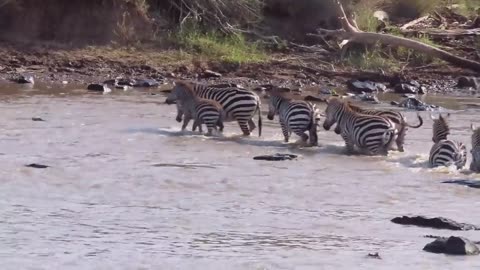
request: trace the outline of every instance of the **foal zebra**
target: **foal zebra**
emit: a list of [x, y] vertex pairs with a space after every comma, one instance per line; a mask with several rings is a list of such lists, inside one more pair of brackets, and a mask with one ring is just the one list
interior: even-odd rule
[[[394, 123], [396, 128], [398, 131], [398, 135], [395, 142], [396, 142], [397, 150], [400, 152], [404, 152], [405, 135], [409, 127], [414, 128], [420, 128], [423, 124], [423, 120], [418, 113], [417, 116], [419, 121], [419, 125], [412, 125], [408, 123], [403, 115], [399, 112], [392, 111], [388, 110], [374, 110], [364, 109], [360, 107], [354, 105], [348, 101], [349, 107], [354, 111], [361, 114], [381, 116], [390, 119]], [[336, 134], [340, 134], [340, 127], [338, 124], [334, 130]]]
[[[432, 140], [434, 144], [431, 149], [429, 157], [429, 163], [430, 167], [446, 166], [455, 165], [458, 170], [464, 167], [466, 163], [467, 155], [466, 147], [463, 143], [447, 139], [447, 136], [450, 134], [447, 119], [440, 114], [439, 119], [434, 119], [432, 115], [431, 117], [434, 122], [433, 125], [433, 133]], [[451, 114], [446, 114], [448, 118]]]
[[181, 121], [182, 113], [184, 117], [184, 122], [182, 126], [183, 131], [193, 117], [194, 121], [192, 131], [195, 131], [198, 126], [201, 133], [202, 131], [202, 124], [206, 124], [208, 131], [207, 135], [211, 135], [213, 130], [217, 130], [218, 125], [223, 132], [223, 123], [224, 113], [222, 107], [217, 101], [199, 98], [190, 87], [185, 87], [183, 88], [174, 88], [171, 93], [167, 96], [166, 103], [171, 104], [176, 103], [177, 109], [181, 113], [177, 114], [177, 121]]
[[361, 153], [369, 155], [387, 155], [390, 147], [398, 131], [395, 127], [395, 124], [389, 119], [380, 116], [360, 114], [352, 110], [348, 104], [343, 102], [335, 98], [327, 101], [326, 118], [323, 125], [325, 130], [329, 130], [333, 124], [337, 123], [340, 128], [341, 135], [345, 142], [347, 153], [350, 154], [354, 152], [355, 146], [358, 147]]
[[[236, 87], [208, 87], [210, 86], [194, 83], [181, 81], [177, 81], [172, 91], [172, 92], [178, 89], [190, 88], [198, 97], [217, 101], [222, 106], [225, 113], [225, 122], [233, 121], [237, 121], [244, 135], [249, 136], [256, 126], [252, 119], [256, 112], [258, 115], [258, 126], [259, 136], [261, 136], [262, 127], [261, 108], [261, 102], [259, 96], [248, 90]], [[177, 122], [181, 117], [182, 113], [181, 108], [177, 105]]]
[[471, 137], [472, 148], [471, 150], [472, 160], [470, 164], [470, 170], [476, 172], [480, 172], [480, 128], [475, 128], [475, 127], [472, 123], [471, 128], [473, 132], [473, 133]]
[[[292, 132], [299, 136], [304, 143], [310, 138], [310, 145], [318, 145], [317, 127], [319, 119], [318, 112], [314, 104], [305, 101], [297, 100], [293, 100], [280, 93], [275, 91], [270, 92], [269, 109], [267, 117], [269, 120], [273, 120], [275, 115], [279, 115], [279, 120], [284, 138], [284, 142], [289, 142], [289, 138]], [[308, 130], [309, 135], [304, 134]]]

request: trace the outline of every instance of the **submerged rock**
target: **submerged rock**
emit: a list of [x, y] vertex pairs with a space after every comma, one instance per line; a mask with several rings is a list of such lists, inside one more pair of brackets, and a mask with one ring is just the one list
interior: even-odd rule
[[374, 253], [370, 253], [366, 256], [369, 258], [380, 259], [382, 259], [378, 252]]
[[414, 86], [406, 83], [399, 83], [401, 84], [397, 84], [394, 88], [394, 92], [396, 93], [403, 94], [415, 94], [419, 91], [419, 87]]
[[297, 155], [290, 154], [286, 154], [276, 153], [277, 154], [269, 155], [256, 156], [252, 159], [257, 160], [275, 161], [292, 160], [298, 157], [297, 156]]
[[365, 93], [378, 92], [378, 91], [382, 92], [386, 90], [386, 86], [383, 84], [370, 81], [352, 80], [347, 82], [348, 89], [351, 91], [356, 92], [367, 92]]
[[463, 77], [459, 77], [457, 83], [456, 87], [461, 88], [466, 88], [471, 87], [475, 89], [480, 89], [480, 82], [478, 78], [473, 77], [461, 76]]
[[39, 164], [33, 163], [31, 164], [29, 164], [24, 167], [28, 167], [40, 169], [44, 169], [49, 167], [51, 166]]
[[135, 80], [133, 87], [155, 87], [159, 86], [159, 82], [154, 79], [138, 79], [140, 80]]
[[472, 188], [475, 188], [480, 189], [480, 181], [478, 180], [463, 180], [459, 179], [461, 180], [451, 180], [441, 182], [443, 183], [448, 183], [462, 185]]
[[97, 84], [93, 83], [95, 84], [90, 84], [87, 86], [87, 90], [98, 92], [101, 92], [106, 93], [111, 92], [111, 89], [105, 84]]
[[34, 77], [31, 75], [20, 75], [19, 77], [13, 80], [15, 82], [21, 84], [34, 84]]
[[418, 216], [412, 217], [404, 216], [402, 217], [396, 217], [391, 220], [393, 223], [405, 225], [413, 225], [423, 227], [428, 227], [438, 229], [461, 230], [480, 230], [480, 227], [471, 224], [463, 223], [459, 223], [450, 219], [441, 217], [429, 218], [422, 216]]
[[451, 236], [448, 238], [438, 238], [434, 241], [426, 245], [423, 249], [425, 251], [435, 253], [442, 253], [452, 255], [478, 255], [480, 252], [478, 246], [468, 239], [461, 237]]
[[438, 106], [432, 105], [427, 104], [415, 98], [411, 97], [409, 97], [400, 102], [398, 106], [419, 111], [428, 111], [433, 110], [438, 108]]
[[32, 121], [46, 121], [44, 119], [37, 117], [32, 117]]

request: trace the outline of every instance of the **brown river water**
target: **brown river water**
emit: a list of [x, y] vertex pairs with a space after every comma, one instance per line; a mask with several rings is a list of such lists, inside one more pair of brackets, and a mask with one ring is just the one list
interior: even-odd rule
[[[426, 121], [422, 128], [408, 130], [405, 153], [392, 152], [388, 157], [347, 156], [343, 154], [343, 141], [331, 131], [319, 130], [320, 148], [305, 148], [284, 144], [278, 123], [265, 118], [266, 104], [264, 100], [264, 136], [236, 137], [241, 132], [235, 123], [227, 123], [223, 137], [207, 137], [190, 132], [180, 133], [180, 124], [175, 121], [175, 106], [162, 104], [166, 96], [150, 94], [148, 90], [93, 94], [70, 86], [28, 87], [5, 84], [0, 86], [0, 260], [4, 269], [309, 269], [472, 269], [480, 267], [479, 257], [458, 257], [426, 253], [421, 249], [433, 239], [423, 238], [429, 234], [445, 236], [457, 235], [480, 241], [480, 233], [437, 230], [399, 225], [389, 222], [393, 217], [403, 215], [443, 216], [462, 222], [480, 224], [480, 190], [441, 182], [454, 179], [480, 179], [480, 175], [446, 169], [427, 169], [426, 162], [431, 144], [431, 121], [426, 112], [420, 112]], [[463, 141], [470, 147], [470, 121], [479, 121], [474, 98], [427, 97], [427, 100], [451, 109], [452, 138]], [[298, 154], [298, 160], [277, 162], [255, 161], [252, 156], [279, 152]], [[30, 163], [50, 165], [47, 169], [27, 168]], [[367, 258], [367, 253], [379, 252], [382, 260]], [[415, 112], [404, 112], [409, 120], [415, 121]], [[32, 121], [31, 117], [42, 117], [44, 122]]]

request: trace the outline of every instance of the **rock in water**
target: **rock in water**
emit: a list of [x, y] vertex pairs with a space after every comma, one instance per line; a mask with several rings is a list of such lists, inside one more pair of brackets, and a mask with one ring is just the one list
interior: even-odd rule
[[478, 246], [468, 239], [461, 237], [452, 236], [448, 238], [438, 238], [434, 241], [426, 245], [423, 249], [425, 251], [435, 253], [442, 253], [452, 255], [478, 255], [480, 252]]
[[419, 111], [427, 111], [432, 110], [438, 108], [438, 106], [432, 105], [427, 104], [415, 98], [409, 97], [400, 102], [399, 106], [402, 107]]
[[22, 75], [20, 76], [18, 77], [20, 78], [17, 78], [16, 82], [20, 84], [34, 84], [34, 77], [30, 75]]
[[450, 219], [444, 218], [443, 217], [427, 218], [422, 216], [418, 216], [412, 217], [405, 216], [401, 217], [396, 217], [391, 220], [393, 223], [405, 225], [413, 225], [423, 227], [428, 227], [438, 229], [461, 230], [480, 230], [480, 227], [470, 224], [463, 223], [459, 223]]
[[140, 80], [136, 80], [133, 86], [136, 87], [155, 87], [159, 86], [159, 82], [153, 79], [138, 79]]
[[32, 117], [32, 121], [46, 121], [44, 119], [37, 117]]
[[400, 83], [402, 84], [397, 84], [394, 88], [395, 93], [404, 94], [414, 94], [418, 92], [419, 90], [418, 88], [412, 85], [404, 83]]
[[87, 90], [99, 92], [105, 92], [105, 89], [108, 88], [104, 83], [104, 85], [100, 84], [97, 84], [93, 83], [95, 84], [90, 84], [87, 86]]
[[261, 160], [272, 161], [276, 161], [291, 160], [297, 158], [297, 155], [289, 154], [284, 154], [276, 153], [278, 154], [257, 156], [252, 159], [257, 160]]
[[448, 183], [462, 185], [472, 188], [475, 188], [480, 189], [480, 181], [478, 180], [466, 180], [459, 179], [455, 180], [449, 180], [441, 182], [443, 183]]
[[40, 169], [44, 169], [49, 167], [50, 166], [40, 164], [32, 163], [33, 164], [29, 164], [25, 166], [28, 167]]
[[350, 91], [357, 92], [364, 92], [368, 93], [381, 91], [382, 92], [386, 90], [386, 86], [383, 84], [370, 81], [369, 81], [352, 80], [347, 82], [347, 85]]
[[461, 88], [473, 87], [475, 89], [480, 89], [480, 83], [478, 79], [474, 77], [470, 77], [462, 76], [463, 77], [459, 77], [457, 83], [456, 87]]

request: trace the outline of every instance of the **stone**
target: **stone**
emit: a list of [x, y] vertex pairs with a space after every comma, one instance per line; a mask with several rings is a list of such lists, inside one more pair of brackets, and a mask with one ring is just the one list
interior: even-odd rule
[[95, 84], [90, 84], [87, 86], [87, 90], [98, 92], [102, 92], [106, 93], [111, 92], [111, 89], [106, 86], [108, 85], [104, 84], [97, 84], [93, 83]]
[[367, 258], [382, 259], [378, 252], [374, 253], [369, 253], [367, 256]]
[[411, 109], [418, 111], [430, 111], [439, 108], [438, 106], [434, 105], [430, 105], [423, 102], [415, 98], [413, 98], [409, 97], [401, 101], [399, 105], [397, 106], [406, 108]]
[[275, 161], [292, 160], [298, 157], [296, 156], [298, 155], [289, 154], [285, 154], [275, 153], [277, 154], [269, 155], [256, 156], [252, 159], [257, 160]]
[[51, 166], [39, 164], [33, 163], [31, 164], [26, 165], [26, 167], [28, 167], [40, 169], [44, 169], [49, 167]]
[[462, 185], [467, 187], [480, 189], [480, 181], [478, 180], [466, 180], [458, 179], [456, 180], [450, 180], [444, 181], [441, 183], [446, 183]]
[[44, 119], [37, 117], [32, 117], [32, 121], [46, 121]]
[[[153, 79], [138, 79], [140, 80], [135, 80], [135, 82], [133, 85], [133, 87], [146, 87], [144, 88], [153, 87], [157, 87], [159, 86], [159, 82]], [[119, 80], [119, 85], [122, 85]]]
[[421, 94], [422, 95], [427, 93], [427, 88], [424, 86], [420, 86], [420, 88], [418, 88], [418, 94]]
[[383, 84], [370, 81], [352, 80], [351, 80], [347, 82], [348, 89], [353, 92], [367, 92], [365, 93], [378, 92], [378, 91], [382, 92], [386, 90], [386, 86]]
[[325, 99], [322, 99], [322, 98], [310, 95], [308, 95], [304, 97], [305, 102], [306, 101], [321, 102], [325, 102]]
[[211, 70], [205, 70], [201, 75], [200, 77], [205, 78], [218, 78], [222, 77], [222, 74], [219, 73]]
[[394, 106], [398, 106], [401, 104], [399, 102], [395, 101], [391, 101], [390, 104]]
[[480, 251], [477, 245], [468, 239], [463, 237], [450, 236], [449, 238], [441, 238], [443, 237], [438, 238], [434, 241], [426, 245], [422, 250], [433, 253], [442, 253], [450, 255], [476, 255], [480, 254]]
[[470, 77], [462, 76], [458, 78], [458, 79], [456, 87], [461, 88], [466, 88], [471, 87], [475, 89], [480, 89], [480, 83], [478, 79], [474, 77]]
[[401, 84], [397, 84], [394, 88], [394, 92], [396, 93], [403, 94], [416, 94], [419, 90], [417, 87], [406, 83], [399, 83]]
[[307, 75], [303, 73], [299, 73], [295, 75], [296, 78], [303, 79], [307, 79]]
[[34, 77], [31, 75], [20, 75], [15, 81], [20, 84], [34, 84]]
[[403, 216], [401, 217], [396, 217], [391, 220], [393, 223], [405, 225], [413, 225], [423, 227], [428, 227], [438, 229], [461, 230], [480, 230], [480, 227], [471, 224], [463, 223], [459, 223], [450, 219], [441, 217], [429, 218], [422, 216], [415, 216], [413, 217]]

